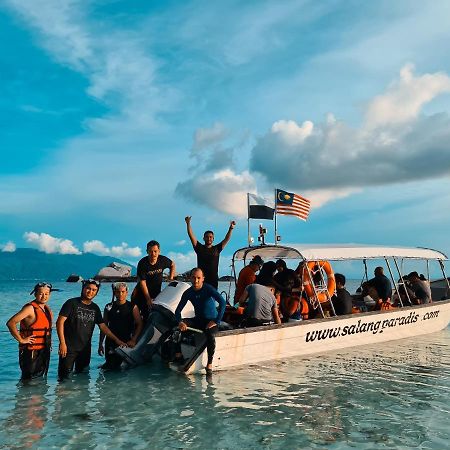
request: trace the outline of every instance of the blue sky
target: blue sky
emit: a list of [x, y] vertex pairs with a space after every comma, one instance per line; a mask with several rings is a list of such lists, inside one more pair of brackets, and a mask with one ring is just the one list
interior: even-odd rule
[[220, 239], [232, 218], [239, 224], [222, 259], [223, 273], [233, 250], [246, 244], [246, 191], [271, 196], [275, 186], [311, 198], [313, 207], [308, 223], [289, 217], [279, 218], [279, 230], [284, 242], [345, 242], [434, 247], [450, 254], [450, 126], [450, 61], [447, 43], [450, 37], [450, 4], [445, 1], [422, 2], [410, 1], [289, 1], [279, 2], [137, 1], [3, 0], [0, 4], [0, 150], [0, 246], [4, 252], [28, 245], [49, 252], [73, 253], [91, 251], [137, 261], [149, 239], [160, 240], [163, 252], [173, 257], [183, 271], [195, 262], [185, 231], [184, 215], [193, 215], [193, 229], [199, 237], [206, 228], [212, 228]]

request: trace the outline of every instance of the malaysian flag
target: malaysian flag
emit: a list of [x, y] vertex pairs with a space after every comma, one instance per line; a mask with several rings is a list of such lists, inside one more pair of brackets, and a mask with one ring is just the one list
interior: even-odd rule
[[292, 215], [296, 216], [300, 219], [306, 221], [308, 217], [310, 210], [311, 202], [307, 199], [296, 194], [277, 189], [276, 192], [276, 213], [283, 215]]

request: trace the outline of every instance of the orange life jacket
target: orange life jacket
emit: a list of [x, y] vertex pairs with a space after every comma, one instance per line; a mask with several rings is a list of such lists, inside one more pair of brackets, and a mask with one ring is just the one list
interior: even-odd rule
[[36, 319], [34, 323], [28, 326], [23, 320], [20, 323], [20, 334], [23, 339], [32, 335], [36, 338], [33, 344], [25, 344], [25, 347], [30, 350], [41, 350], [50, 345], [51, 341], [51, 335], [52, 321], [53, 317], [50, 309], [46, 304], [43, 311], [37, 302], [33, 301], [30, 304], [34, 309]]
[[391, 304], [390, 300], [388, 300], [384, 302], [382, 300], [378, 300], [377, 307], [378, 310], [387, 310], [396, 309], [396, 307]]
[[292, 295], [282, 298], [282, 311], [289, 317], [299, 311], [301, 315], [303, 320], [307, 320], [309, 316], [309, 306], [307, 302], [304, 298], [299, 296], [295, 294], [290, 294]]

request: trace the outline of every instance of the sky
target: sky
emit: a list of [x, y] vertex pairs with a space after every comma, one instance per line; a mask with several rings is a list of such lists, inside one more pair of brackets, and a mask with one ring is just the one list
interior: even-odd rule
[[[0, 251], [13, 251], [21, 247], [33, 247], [49, 253], [93, 253], [116, 256], [135, 264], [145, 253], [146, 241], [157, 239], [163, 253], [175, 260], [179, 273], [195, 265], [195, 257], [186, 234], [184, 216], [192, 216], [193, 230], [200, 240], [205, 229], [215, 230], [217, 242], [225, 235], [231, 219], [238, 221], [231, 240], [222, 255], [221, 272], [226, 274], [233, 251], [247, 244], [247, 192], [271, 198], [276, 187], [311, 199], [312, 209], [307, 222], [284, 216], [277, 220], [282, 243], [357, 243], [432, 247], [450, 255], [450, 48], [450, 2], [329, 0], [244, 1], [51, 0], [0, 0]], [[251, 221], [251, 234], [256, 238], [258, 221]], [[273, 222], [265, 222], [271, 240]]]

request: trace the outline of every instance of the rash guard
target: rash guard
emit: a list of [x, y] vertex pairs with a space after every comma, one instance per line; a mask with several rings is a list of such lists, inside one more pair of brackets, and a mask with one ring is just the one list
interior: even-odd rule
[[[178, 305], [175, 312], [175, 317], [178, 323], [181, 321], [181, 312], [189, 300], [193, 304], [196, 318], [213, 321], [219, 324], [224, 314], [226, 303], [224, 299], [217, 290], [208, 284], [204, 283], [201, 289], [197, 290], [191, 287], [184, 292]], [[219, 311], [217, 311], [215, 302], [219, 303]]]

